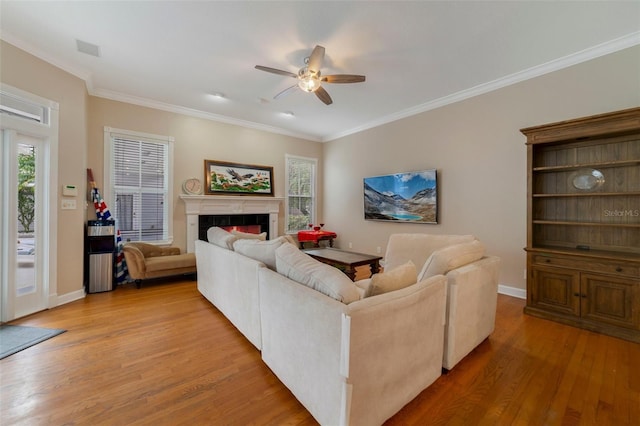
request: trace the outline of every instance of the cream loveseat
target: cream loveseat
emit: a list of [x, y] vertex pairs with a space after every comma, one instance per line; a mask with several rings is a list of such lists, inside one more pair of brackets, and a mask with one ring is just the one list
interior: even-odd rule
[[[389, 239], [384, 260], [384, 270], [391, 270], [410, 260], [414, 263], [419, 271], [418, 280], [437, 274], [444, 274], [447, 279], [447, 302], [443, 368], [450, 370], [493, 332], [495, 323], [498, 284], [500, 264], [500, 258], [493, 256], [485, 256], [485, 246], [472, 235], [442, 235], [406, 233], [404, 234], [392, 234]], [[366, 281], [359, 284], [366, 285]]]
[[[366, 286], [357, 286], [338, 270], [313, 259], [282, 237], [267, 241], [250, 241], [238, 240], [218, 229], [209, 229], [208, 242], [196, 241], [196, 254], [198, 270], [198, 289], [209, 300], [262, 352], [262, 359], [320, 424], [327, 425], [379, 425], [398, 411], [438, 378], [441, 374], [444, 345], [444, 323], [446, 299], [446, 278], [440, 274], [418, 281], [415, 265], [408, 262], [391, 271], [368, 281]], [[364, 298], [371, 285], [396, 285], [398, 280], [404, 281], [400, 289]]]

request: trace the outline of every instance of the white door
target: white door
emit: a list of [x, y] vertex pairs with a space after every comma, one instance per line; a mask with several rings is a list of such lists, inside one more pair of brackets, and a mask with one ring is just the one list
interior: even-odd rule
[[6, 321], [24, 316], [47, 308], [47, 294], [43, 271], [47, 256], [40, 241], [43, 234], [44, 214], [47, 210], [42, 192], [44, 187], [44, 139], [23, 134], [15, 130], [5, 129], [2, 132], [2, 148], [0, 152], [2, 163], [2, 227], [3, 243], [2, 270], [3, 320]]
[[58, 187], [57, 168], [59, 108], [57, 103], [0, 82], [0, 320], [6, 322], [56, 305], [57, 283], [57, 254], [56, 250]]

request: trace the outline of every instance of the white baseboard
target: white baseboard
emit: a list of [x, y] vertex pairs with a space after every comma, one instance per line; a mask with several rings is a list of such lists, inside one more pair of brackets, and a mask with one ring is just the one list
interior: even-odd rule
[[80, 289], [82, 290], [78, 290], [58, 296], [55, 301], [56, 305], [50, 306], [50, 308], [72, 302], [76, 300], [79, 300], [84, 298], [86, 294], [84, 289]]
[[526, 290], [510, 286], [499, 284], [498, 287], [498, 293], [522, 299], [526, 299]]

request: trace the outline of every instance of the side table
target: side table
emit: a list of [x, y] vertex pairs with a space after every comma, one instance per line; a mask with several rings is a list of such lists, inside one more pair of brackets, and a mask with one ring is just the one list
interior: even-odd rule
[[298, 231], [298, 239], [301, 250], [304, 248], [304, 242], [313, 242], [315, 247], [319, 247], [319, 241], [328, 240], [329, 242], [329, 247], [333, 247], [333, 241], [338, 235], [334, 232], [330, 231], [318, 230], [319, 231], [312, 230]]

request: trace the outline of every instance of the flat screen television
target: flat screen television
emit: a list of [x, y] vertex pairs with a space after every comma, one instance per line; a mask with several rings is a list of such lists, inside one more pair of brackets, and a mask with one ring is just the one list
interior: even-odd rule
[[385, 221], [438, 224], [437, 169], [430, 169], [422, 171], [398, 173], [364, 178], [364, 216], [366, 220], [380, 220]]

